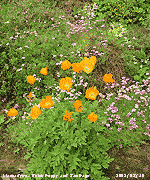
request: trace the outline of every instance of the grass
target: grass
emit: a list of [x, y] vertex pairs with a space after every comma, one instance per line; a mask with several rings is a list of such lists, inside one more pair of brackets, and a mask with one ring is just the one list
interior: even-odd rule
[[[0, 62], [1, 78], [0, 115], [1, 151], [0, 174], [17, 174], [21, 173], [26, 174], [23, 170], [29, 167], [28, 174], [45, 174], [49, 172], [52, 174], [72, 172], [75, 174], [90, 174], [89, 180], [97, 177], [115, 179], [116, 174], [144, 174], [144, 179], [149, 179], [150, 175], [149, 171], [150, 157], [149, 111], [150, 65], [149, 59], [150, 55], [149, 49], [149, 44], [150, 38], [149, 33], [150, 29], [149, 25], [149, 15], [144, 6], [139, 10], [137, 4], [133, 4], [134, 10], [130, 8], [130, 3], [120, 2], [107, 5], [107, 1], [98, 4], [98, 9], [89, 10], [85, 7], [87, 3], [68, 1], [50, 2], [46, 0], [44, 1], [32, 1], [32, 3], [27, 1], [4, 1], [0, 4], [1, 12], [1, 27]], [[91, 56], [95, 56], [97, 61], [91, 73], [74, 73], [71, 67], [65, 70], [61, 69], [61, 63], [67, 59], [71, 64], [80, 62], [86, 57], [90, 59]], [[69, 91], [61, 91], [59, 85], [61, 78], [69, 77], [74, 81]], [[39, 106], [40, 101], [50, 95], [55, 105], [49, 109], [44, 109]], [[94, 100], [85, 98], [86, 90], [92, 87], [96, 87], [99, 93]], [[59, 159], [58, 164], [54, 163], [52, 168], [48, 169], [50, 160], [46, 164], [44, 158], [49, 157], [53, 148], [56, 156], [53, 160], [53, 162]], [[34, 119], [30, 118], [31, 110], [36, 105], [41, 109], [41, 113], [38, 118]], [[81, 100], [84, 109], [81, 113], [74, 110], [73, 105], [76, 100]], [[104, 75], [110, 73], [113, 75], [114, 82], [110, 85], [103, 80]], [[65, 110], [72, 112], [71, 116], [74, 120], [70, 122], [62, 120], [65, 114]], [[12, 117], [8, 116], [8, 112], [12, 107], [19, 111], [17, 115]], [[118, 4], [123, 6], [123, 10], [118, 7], [119, 14], [124, 13], [123, 17], [117, 15], [112, 13]], [[86, 118], [93, 112], [97, 116], [97, 120], [93, 123]], [[26, 80], [29, 75], [35, 76], [35, 83], [31, 84]], [[47, 75], [40, 74], [40, 69], [47, 67]], [[56, 150], [69, 153], [69, 155], [64, 154], [60, 157]], [[29, 100], [28, 96], [31, 91], [34, 95], [34, 100]], [[78, 155], [78, 158], [73, 157], [70, 161], [71, 155]], [[89, 12], [91, 19], [86, 21]], [[66, 158], [67, 166], [64, 162], [62, 157]], [[96, 16], [92, 18], [92, 11]], [[93, 4], [89, 1], [92, 9]], [[64, 166], [60, 168], [61, 162]], [[84, 155], [87, 159], [83, 160]], [[136, 17], [130, 17], [131, 14]], [[79, 162], [81, 159], [83, 163]], [[73, 164], [70, 162], [77, 162]]]

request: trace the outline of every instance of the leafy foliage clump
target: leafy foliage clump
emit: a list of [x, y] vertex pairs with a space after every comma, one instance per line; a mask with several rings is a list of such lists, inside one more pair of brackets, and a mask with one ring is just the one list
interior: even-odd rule
[[102, 19], [102, 17], [108, 18], [107, 19], [108, 23], [113, 22], [118, 22], [124, 24], [138, 24], [139, 26], [145, 24], [144, 21], [149, 21], [150, 19], [150, 15], [148, 15], [148, 11], [149, 3], [147, 0], [126, 0], [117, 0], [119, 1], [114, 0], [108, 1], [110, 0], [103, 0], [101, 1], [97, 0], [93, 0], [93, 1], [98, 7], [99, 8], [95, 9], [96, 19]]

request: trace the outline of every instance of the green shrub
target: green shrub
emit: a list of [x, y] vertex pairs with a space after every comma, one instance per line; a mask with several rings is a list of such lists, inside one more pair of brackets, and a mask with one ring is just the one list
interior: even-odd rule
[[106, 19], [107, 17], [108, 22], [118, 22], [124, 24], [137, 24], [142, 25], [144, 20], [148, 19], [147, 14], [148, 16], [148, 9], [149, 5], [148, 1], [144, 0], [136, 0], [136, 3], [135, 0], [126, 0], [128, 1], [122, 0], [118, 0], [116, 3], [116, 0], [103, 0], [101, 1], [97, 0], [93, 0], [94, 4], [95, 2], [98, 6], [97, 11], [95, 8], [96, 18], [98, 20], [102, 19], [102, 17], [103, 15]]

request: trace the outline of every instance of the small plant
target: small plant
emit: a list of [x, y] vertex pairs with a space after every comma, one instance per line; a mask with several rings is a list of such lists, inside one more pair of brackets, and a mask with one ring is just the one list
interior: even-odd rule
[[[87, 137], [91, 137], [91, 132], [102, 131], [104, 127], [95, 125], [87, 122], [86, 118], [91, 122], [99, 121], [99, 122], [106, 118], [104, 114], [98, 115], [94, 114], [95, 108], [97, 107], [98, 101], [94, 101], [93, 104], [85, 102], [82, 98], [82, 102], [76, 99], [75, 103], [66, 101], [67, 102], [63, 102], [55, 103], [54, 109], [51, 109], [54, 105], [53, 101], [50, 95], [46, 96], [46, 100], [43, 98], [38, 104], [31, 108], [31, 112], [30, 117], [37, 120], [33, 123], [32, 130], [27, 128], [25, 123], [21, 124], [24, 126], [24, 131], [21, 132], [22, 136], [16, 139], [16, 140], [34, 151], [35, 162], [39, 161], [40, 163], [40, 158], [44, 156], [47, 162], [41, 170], [41, 164], [37, 167], [36, 174], [40, 172], [44, 174], [65, 174], [69, 172], [73, 172], [79, 165], [78, 160], [80, 163], [80, 173], [86, 174], [93, 173], [92, 178], [100, 177], [103, 173], [100, 171], [101, 167], [101, 161], [104, 168], [108, 168], [107, 162], [110, 162], [114, 159], [106, 158], [102, 159], [103, 153], [107, 150], [102, 150], [110, 146], [106, 142], [105, 138], [100, 137], [98, 141], [100, 142], [100, 147], [98, 148], [99, 145], [89, 147], [91, 146], [85, 142], [91, 142], [85, 138]], [[87, 172], [87, 168], [90, 163], [92, 156], [87, 163], [86, 169], [82, 169], [86, 164], [81, 165], [82, 153], [77, 159], [77, 155], [69, 155], [67, 159], [64, 155], [64, 153], [70, 154], [69, 150], [74, 152], [76, 147], [79, 152], [82, 148], [87, 151], [87, 150], [92, 153], [94, 149], [95, 159], [97, 159], [93, 165], [88, 167], [91, 169], [91, 172]], [[73, 71], [78, 73], [83, 71], [87, 73], [87, 74], [91, 73], [97, 60], [95, 56], [93, 56], [89, 59], [85, 57], [80, 63], [72, 63]], [[69, 92], [72, 85], [73, 85], [71, 77], [67, 77], [61, 79], [59, 84], [62, 91], [66, 90]], [[88, 99], [96, 100], [96, 97], [99, 93], [96, 87], [92, 87], [86, 90], [86, 94], [85, 97]], [[70, 69], [71, 64], [68, 60], [62, 62], [61, 67], [63, 70]], [[111, 74], [106, 74], [103, 79], [103, 81], [113, 83], [114, 81]], [[17, 116], [18, 112], [16, 109], [13, 108], [8, 111], [8, 116]], [[33, 86], [35, 82], [35, 79], [32, 75], [27, 76], [27, 81]], [[40, 73], [46, 76], [47, 74], [47, 67], [41, 69]], [[49, 152], [49, 148], [51, 149], [54, 144], [58, 144], [54, 152]], [[43, 151], [41, 148], [40, 153], [38, 153], [40, 146], [39, 148], [40, 143], [45, 144]], [[33, 173], [32, 166], [29, 165], [28, 174]], [[58, 157], [59, 161], [54, 162], [52, 154]], [[59, 152], [58, 149], [61, 149], [62, 143], [64, 148], [64, 152]], [[64, 166], [67, 162], [68, 169], [64, 170]], [[32, 95], [32, 91], [28, 96], [31, 101]], [[66, 123], [59, 120], [66, 121], [70, 121], [71, 124]], [[101, 157], [97, 157], [101, 150]], [[49, 132], [51, 136], [47, 136], [47, 132]], [[29, 154], [24, 158], [30, 158]], [[40, 108], [47, 109], [41, 111]], [[92, 112], [87, 116], [87, 112]], [[75, 108], [75, 112], [73, 112], [73, 108]], [[72, 117], [70, 113], [74, 113]], [[78, 138], [82, 135], [82, 139]], [[51, 170], [48, 168], [53, 168], [53, 171]], [[64, 157], [67, 160], [63, 161]], [[22, 142], [24, 138], [26, 141]], [[70, 131], [67, 131], [69, 127]], [[84, 134], [80, 134], [81, 131]], [[103, 148], [100, 148], [102, 144]], [[73, 132], [77, 135], [72, 134]], [[65, 110], [65, 115], [63, 115]], [[19, 131], [21, 129], [17, 128]], [[69, 135], [71, 137], [68, 139]], [[96, 153], [96, 148], [98, 150]], [[15, 137], [16, 131], [14, 135]], [[50, 170], [46, 170], [47, 168]]]

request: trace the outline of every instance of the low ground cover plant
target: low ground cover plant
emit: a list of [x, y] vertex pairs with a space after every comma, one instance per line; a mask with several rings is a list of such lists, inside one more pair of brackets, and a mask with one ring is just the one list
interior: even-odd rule
[[[119, 149], [134, 146], [138, 146], [143, 142], [149, 140], [149, 112], [150, 108], [149, 103], [150, 94], [149, 43], [149, 36], [144, 31], [144, 36], [135, 31], [136, 27], [141, 32], [139, 27], [128, 25], [125, 22], [115, 18], [113, 22], [108, 22], [111, 10], [109, 8], [108, 15], [102, 11], [103, 18], [95, 21], [94, 10], [97, 6], [92, 3], [91, 8], [89, 12], [83, 13], [89, 8], [84, 5], [84, 8], [75, 9], [67, 16], [65, 11], [59, 7], [65, 7], [67, 2], [61, 3], [45, 1], [35, 1], [31, 3], [27, 1], [19, 1], [1, 5], [2, 27], [2, 32], [0, 49], [3, 66], [0, 66], [2, 79], [1, 88], [2, 112], [0, 118], [0, 124], [1, 130], [6, 129], [5, 136], [10, 138], [13, 143], [17, 146], [20, 144], [29, 150], [23, 159], [30, 160], [27, 166], [29, 168], [23, 173], [30, 176], [28, 179], [34, 179], [30, 174], [68, 175], [68, 179], [72, 179], [69, 174], [80, 175], [84, 176], [89, 175], [89, 179], [111, 179], [105, 173], [109, 166], [114, 160], [107, 152], [115, 146]], [[146, 24], [149, 14], [143, 6], [143, 12], [148, 14], [148, 16], [142, 16]], [[60, 15], [56, 15], [56, 11], [60, 11]], [[93, 20], [88, 21], [86, 15]], [[6, 101], [5, 108], [2, 104]], [[142, 12], [139, 12], [138, 20]], [[116, 6], [112, 1], [111, 5]], [[45, 180], [50, 177], [44, 177]], [[5, 146], [2, 142], [1, 146]]]

